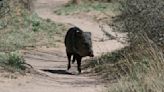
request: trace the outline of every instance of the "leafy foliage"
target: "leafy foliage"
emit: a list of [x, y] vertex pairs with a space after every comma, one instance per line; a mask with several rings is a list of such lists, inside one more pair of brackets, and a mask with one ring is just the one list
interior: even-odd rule
[[0, 55], [0, 66], [4, 68], [4, 69], [9, 71], [12, 72], [17, 72], [15, 71], [20, 72], [21, 72], [25, 70], [26, 69], [25, 64], [26, 64], [24, 59], [22, 55], [18, 52], [17, 51], [15, 52], [5, 53], [1, 52]]
[[135, 45], [135, 44], [141, 42], [137, 40], [136, 41], [137, 37], [139, 37], [144, 33], [146, 33], [148, 37], [160, 47], [164, 50], [162, 47], [163, 47], [164, 41], [164, 19], [163, 21], [164, 12], [163, 7], [164, 9], [164, 1], [162, 0], [121, 0], [120, 3], [121, 6], [120, 9], [122, 13], [121, 15], [115, 18], [114, 23], [116, 23], [116, 29], [119, 30], [127, 32], [129, 32], [130, 42]]

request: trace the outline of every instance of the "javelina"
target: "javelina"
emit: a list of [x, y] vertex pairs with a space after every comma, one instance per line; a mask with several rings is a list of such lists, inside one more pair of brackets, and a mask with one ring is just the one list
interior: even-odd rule
[[69, 29], [65, 37], [65, 42], [66, 50], [68, 61], [68, 65], [67, 69], [68, 71], [71, 67], [71, 63], [70, 65], [71, 60], [71, 56], [73, 55], [73, 59], [72, 61], [74, 64], [75, 59], [77, 62], [78, 67], [77, 68], [79, 73], [81, 73], [81, 61], [82, 57], [88, 56], [93, 57], [93, 55], [94, 57], [92, 48], [91, 33], [89, 32], [84, 32], [80, 29], [77, 27], [73, 27]]

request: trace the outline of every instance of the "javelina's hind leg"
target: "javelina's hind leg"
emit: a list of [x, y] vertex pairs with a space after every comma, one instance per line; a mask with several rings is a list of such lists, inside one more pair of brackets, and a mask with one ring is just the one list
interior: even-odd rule
[[70, 65], [71, 59], [72, 54], [71, 53], [67, 53], [68, 63], [67, 69], [68, 71], [71, 67], [71, 63]]
[[74, 65], [74, 63], [76, 59], [75, 55], [73, 55], [72, 65], [73, 63]]
[[80, 75], [81, 72], [81, 61], [82, 57], [80, 56], [75, 57], [77, 58], [77, 68]]

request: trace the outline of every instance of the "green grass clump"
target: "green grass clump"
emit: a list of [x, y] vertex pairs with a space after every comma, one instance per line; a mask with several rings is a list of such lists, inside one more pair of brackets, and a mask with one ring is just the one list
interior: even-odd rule
[[15, 51], [16, 52], [5, 53], [1, 52], [0, 55], [0, 66], [4, 68], [4, 70], [6, 70], [10, 72], [21, 72], [25, 70], [26, 68], [25, 63], [26, 65], [24, 58], [23, 57], [19, 52]]
[[88, 12], [95, 11], [99, 12], [114, 11], [118, 6], [118, 4], [116, 3], [103, 3], [95, 2], [93, 3], [85, 3], [77, 5], [75, 4], [70, 4], [63, 6], [60, 8], [54, 11], [56, 14], [61, 15], [69, 15], [78, 13], [83, 12]]
[[30, 47], [43, 46], [53, 47], [56, 46], [56, 42], [61, 41], [63, 36], [63, 32], [65, 29], [64, 25], [60, 24], [57, 24], [47, 19], [47, 20], [42, 19], [37, 16], [36, 14], [32, 14], [32, 15], [25, 12], [22, 13], [25, 15], [19, 16], [13, 16], [10, 22], [6, 28], [1, 30], [0, 39], [0, 50], [3, 51], [8, 51], [13, 50], [22, 49], [26, 47]]
[[[4, 0], [1, 2], [5, 2], [6, 8], [3, 5], [2, 10], [7, 11], [8, 9], [11, 11], [9, 11], [4, 15], [0, 17], [0, 51], [14, 51], [19, 49], [23, 49], [27, 47], [32, 47], [43, 46], [52, 47], [56, 46], [56, 42], [62, 41], [64, 34], [65, 27], [64, 25], [55, 23], [49, 19], [44, 19], [40, 18], [37, 14], [30, 12], [26, 7], [27, 5], [28, 7], [30, 3], [20, 0], [12, 0], [4, 1]], [[24, 4], [27, 3], [29, 4]]]

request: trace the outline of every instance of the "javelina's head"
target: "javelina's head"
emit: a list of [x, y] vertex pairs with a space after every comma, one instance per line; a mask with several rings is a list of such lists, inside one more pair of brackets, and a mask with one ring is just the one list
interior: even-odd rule
[[78, 32], [77, 30], [78, 34], [78, 41], [77, 39], [78, 43], [77, 41], [78, 45], [77, 43], [78, 46], [77, 47], [79, 51], [79, 53], [83, 56], [88, 56], [93, 57], [94, 55], [93, 56], [92, 43], [91, 36], [91, 32], [84, 32], [80, 31]]

